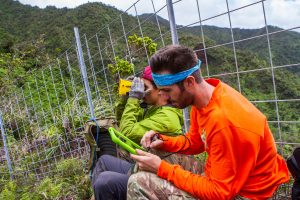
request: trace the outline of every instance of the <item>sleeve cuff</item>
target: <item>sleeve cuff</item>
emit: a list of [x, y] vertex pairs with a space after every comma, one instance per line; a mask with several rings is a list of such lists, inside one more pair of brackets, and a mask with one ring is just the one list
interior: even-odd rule
[[174, 165], [172, 165], [167, 162], [163, 160], [162, 160], [160, 165], [158, 169], [157, 176], [158, 176], [164, 179], [169, 180], [168, 177], [169, 177], [169, 173], [172, 173], [173, 169], [172, 171], [173, 166]]
[[163, 144], [163, 146], [159, 149], [164, 151], [171, 152], [167, 150], [170, 149], [170, 145], [172, 144], [171, 139], [173, 138], [162, 134], [160, 134], [161, 139], [164, 141]]

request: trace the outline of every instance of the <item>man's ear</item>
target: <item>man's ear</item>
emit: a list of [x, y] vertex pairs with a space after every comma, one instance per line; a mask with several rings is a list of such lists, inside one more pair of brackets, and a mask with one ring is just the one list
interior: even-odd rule
[[190, 88], [194, 86], [196, 82], [194, 77], [193, 76], [189, 76], [184, 80], [184, 84], [185, 88]]

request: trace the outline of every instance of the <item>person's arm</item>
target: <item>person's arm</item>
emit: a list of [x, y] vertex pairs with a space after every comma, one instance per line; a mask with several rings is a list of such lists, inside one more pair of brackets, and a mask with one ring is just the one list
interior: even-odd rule
[[116, 119], [119, 123], [120, 121], [125, 108], [125, 106], [127, 102], [128, 96], [122, 95], [124, 96], [119, 97], [119, 98], [116, 103], [115, 106], [115, 113]]
[[200, 199], [230, 199], [237, 195], [255, 165], [255, 161], [257, 153], [255, 148], [251, 142], [245, 142], [240, 150], [245, 152], [247, 151], [246, 155], [251, 155], [249, 157], [234, 151], [233, 145], [235, 145], [234, 139], [230, 133], [232, 130], [228, 127], [215, 133], [208, 138], [207, 137], [208, 147], [210, 149], [209, 156], [208, 165], [210, 173], [208, 177], [194, 174], [188, 171], [183, 170], [179, 165], [172, 165], [164, 161], [162, 161], [157, 172], [158, 176], [169, 181], [179, 188], [187, 192]]
[[205, 150], [204, 148], [204, 144], [201, 139], [200, 131], [199, 133], [199, 128], [197, 123], [196, 114], [195, 108], [192, 108], [190, 115], [191, 123], [189, 132], [184, 136], [170, 137], [161, 134], [161, 138], [164, 142], [161, 148], [160, 149], [164, 151], [171, 152], [178, 152], [184, 154], [197, 154], [201, 153]]
[[150, 130], [154, 130], [163, 134], [171, 135], [183, 133], [180, 128], [180, 120], [176, 113], [170, 110], [166, 110], [162, 109], [153, 115], [144, 119], [138, 119], [141, 108], [140, 108], [138, 99], [133, 98], [129, 98], [126, 105], [120, 124], [120, 132], [132, 140], [139, 143], [145, 132]]
[[172, 137], [164, 135], [160, 135], [161, 140], [163, 140], [163, 144], [161, 148], [159, 149], [161, 150], [169, 152], [173, 152], [190, 155], [193, 155], [201, 153], [205, 150], [204, 147], [204, 143], [201, 141], [200, 134], [196, 132], [190, 130], [190, 132], [185, 135], [178, 136], [176, 137]]
[[122, 117], [120, 121], [119, 129], [121, 133], [128, 137], [132, 140], [137, 141], [136, 139], [139, 137], [137, 134], [133, 134], [137, 136], [135, 137], [131, 137], [132, 132], [135, 125], [140, 119], [139, 119], [141, 115], [142, 109], [139, 104], [139, 100], [135, 98], [128, 98], [125, 108], [123, 112]]

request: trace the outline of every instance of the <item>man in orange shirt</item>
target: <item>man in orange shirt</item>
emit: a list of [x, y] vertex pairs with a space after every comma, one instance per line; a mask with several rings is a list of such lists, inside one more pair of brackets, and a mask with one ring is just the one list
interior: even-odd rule
[[[191, 123], [189, 132], [184, 136], [173, 137], [161, 135], [153, 131], [147, 132], [141, 140], [142, 146], [166, 151], [187, 154], [198, 154], [206, 151], [208, 156], [203, 173], [196, 174], [186, 171], [179, 166], [170, 164], [156, 156], [147, 152], [137, 151], [139, 155], [131, 155], [137, 162], [142, 172], [133, 175], [129, 178], [127, 197], [129, 199], [211, 199], [215, 200], [226, 199], [267, 199], [271, 197], [279, 185], [289, 181], [288, 169], [284, 160], [277, 152], [274, 140], [265, 116], [241, 94], [229, 86], [217, 79], [203, 79], [200, 74], [201, 61], [197, 59], [196, 55], [191, 49], [181, 46], [171, 45], [160, 50], [151, 58], [150, 63], [153, 78], [161, 93], [169, 96], [169, 101], [174, 107], [183, 108], [192, 105], [190, 117]], [[155, 134], [160, 140], [152, 141]]]

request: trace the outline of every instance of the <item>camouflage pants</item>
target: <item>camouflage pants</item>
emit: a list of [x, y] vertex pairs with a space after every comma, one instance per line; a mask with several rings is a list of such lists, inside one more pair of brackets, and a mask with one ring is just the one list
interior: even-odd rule
[[127, 188], [127, 200], [162, 200], [166, 199], [175, 200], [189, 200], [196, 199], [187, 193], [179, 189], [175, 186], [166, 180], [160, 178], [155, 174], [148, 172], [138, 172], [138, 173], [131, 175], [128, 182]]
[[[164, 179], [162, 179], [155, 174], [148, 172], [139, 172], [130, 176], [127, 187], [127, 200], [195, 200], [196, 198], [191, 196], [190, 194], [182, 190], [181, 190], [171, 183]], [[233, 200], [251, 200], [244, 197], [237, 195], [239, 196], [234, 197]]]

